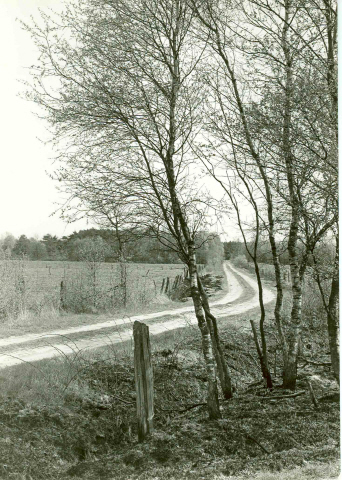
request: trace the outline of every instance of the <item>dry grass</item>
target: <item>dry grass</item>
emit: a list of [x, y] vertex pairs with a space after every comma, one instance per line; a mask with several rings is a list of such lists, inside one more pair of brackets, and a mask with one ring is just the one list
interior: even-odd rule
[[[32, 285], [31, 290], [36, 293], [43, 291], [48, 294], [59, 294], [60, 284], [62, 280], [71, 283], [75, 280], [81, 278], [85, 279], [87, 275], [87, 267], [85, 262], [52, 261], [29, 261], [26, 266], [25, 276], [29, 284]], [[127, 273], [129, 282], [145, 282], [150, 287], [155, 284], [159, 293], [163, 278], [169, 277], [173, 279], [184, 271], [184, 266], [181, 264], [133, 264], [127, 263]], [[99, 286], [106, 286], [119, 283], [120, 275], [120, 264], [106, 263], [101, 263], [99, 278]]]
[[246, 475], [228, 476], [221, 474], [217, 476], [215, 475], [212, 480], [245, 480], [248, 478], [255, 480], [314, 480], [312, 479], [321, 480], [328, 480], [340, 478], [340, 461], [337, 460], [323, 464], [315, 462], [305, 462], [304, 466], [291, 469], [288, 471], [274, 473], [267, 471], [262, 471], [251, 475], [247, 477]]
[[[28, 333], [36, 333], [98, 323], [125, 317], [129, 317], [139, 314], [158, 312], [167, 309], [177, 308], [191, 305], [191, 300], [185, 301], [172, 300], [166, 295], [160, 292], [159, 286], [155, 288], [154, 281], [150, 282], [150, 274], [155, 275], [157, 286], [161, 284], [164, 275], [168, 275], [171, 280], [181, 273], [180, 265], [153, 265], [154, 271], [148, 270], [151, 265], [141, 264], [137, 265], [131, 264], [132, 272], [145, 274], [141, 276], [136, 276], [133, 282], [127, 278], [128, 291], [126, 307], [124, 306], [120, 294], [118, 302], [111, 304], [111, 299], [105, 308], [93, 308], [90, 301], [89, 309], [85, 308], [85, 312], [64, 311], [60, 309], [59, 299], [50, 295], [46, 292], [42, 291], [39, 298], [34, 297], [34, 288], [27, 283], [26, 305], [16, 314], [0, 319], [0, 338], [12, 335], [18, 335]], [[74, 303], [81, 301], [75, 289], [71, 296]], [[43, 266], [45, 262], [28, 262], [28, 266], [37, 263]], [[80, 290], [83, 296], [82, 284], [79, 283]], [[223, 275], [222, 269], [219, 269], [218, 274]], [[102, 264], [105, 269], [110, 264]], [[224, 277], [223, 286], [227, 282]], [[64, 262], [53, 262], [61, 264]]]
[[[3, 296], [6, 301], [6, 312], [1, 316], [0, 331], [0, 336], [5, 336], [61, 328], [99, 322], [140, 313], [148, 313], [161, 310], [173, 304], [166, 295], [159, 293], [163, 278], [169, 277], [171, 283], [176, 276], [183, 273], [183, 265], [143, 264], [127, 264], [127, 272], [124, 290], [122, 286], [117, 284], [121, 281], [119, 265], [102, 263], [99, 269], [94, 293], [93, 286], [89, 280], [85, 264], [81, 262], [26, 262], [18, 267], [18, 262], [8, 260], [2, 281]], [[60, 282], [64, 281], [66, 310], [61, 310], [60, 295]], [[17, 291], [17, 270], [20, 270], [21, 277], [24, 281], [24, 294]]]
[[[61, 298], [61, 284], [63, 280], [67, 304], [71, 310], [78, 308], [83, 308], [83, 313], [92, 306], [102, 309], [115, 308], [123, 303], [130, 306], [147, 304], [159, 294], [163, 279], [169, 276], [171, 283], [179, 275], [184, 273], [184, 267], [180, 264], [125, 264], [125, 273], [124, 286], [120, 264], [101, 263], [97, 267], [97, 272], [95, 282], [85, 262], [76, 262], [20, 261], [8, 259], [3, 259], [0, 265], [1, 282], [0, 295], [0, 310], [3, 309], [3, 319], [16, 317], [20, 313], [30, 309], [37, 317], [44, 313], [44, 309], [59, 309]], [[122, 295], [126, 295], [123, 301]], [[122, 292], [123, 287], [126, 292]], [[8, 301], [13, 298], [13, 302]], [[20, 299], [20, 305], [17, 304]]]
[[[338, 471], [338, 404], [320, 402], [318, 410], [314, 408], [308, 393], [294, 400], [272, 403], [259, 398], [267, 394], [263, 387], [247, 388], [248, 384], [261, 378], [248, 324], [249, 319], [258, 319], [258, 308], [244, 316], [220, 321], [221, 336], [236, 389], [234, 398], [228, 402], [222, 402], [223, 419], [217, 422], [208, 422], [206, 408], [202, 407], [179, 413], [186, 406], [206, 400], [206, 375], [201, 353], [200, 334], [195, 326], [151, 337], [155, 383], [155, 433], [148, 443], [138, 444], [136, 440], [135, 397], [132, 345], [128, 343], [105, 348], [89, 353], [77, 352], [67, 357], [61, 356], [54, 360], [21, 365], [1, 372], [0, 421], [3, 461], [8, 470], [0, 470], [0, 479], [27, 478], [38, 480], [74, 478], [88, 480], [152, 480], [202, 480], [284, 479], [288, 480], [332, 478]], [[253, 438], [258, 440], [269, 453], [265, 453], [254, 441], [247, 441], [246, 432]], [[319, 397], [331, 390], [331, 384], [326, 381], [324, 391], [315, 390]], [[301, 372], [300, 389], [305, 389], [305, 380]], [[238, 329], [232, 326], [238, 322], [246, 327]], [[329, 373], [319, 373], [329, 377]]]
[[[232, 259], [232, 262], [236, 267], [245, 269], [254, 275], [255, 273], [254, 266], [252, 262], [247, 260], [245, 256], [240, 255]], [[275, 277], [274, 268], [272, 264], [267, 264], [259, 263], [260, 274], [263, 279], [270, 281], [275, 281]], [[281, 265], [282, 279], [285, 286], [290, 286], [290, 267], [286, 265]]]

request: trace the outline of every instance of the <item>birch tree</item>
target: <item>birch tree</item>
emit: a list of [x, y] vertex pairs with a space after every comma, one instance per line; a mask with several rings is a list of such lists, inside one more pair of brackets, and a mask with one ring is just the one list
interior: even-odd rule
[[[315, 2], [305, 2], [303, 7], [293, 0], [267, 2], [255, 0], [249, 2], [199, 1], [192, 0], [191, 4], [200, 26], [203, 40], [206, 36], [214, 54], [212, 65], [215, 74], [209, 77], [214, 108], [209, 132], [219, 140], [219, 149], [226, 148], [231, 154], [233, 147], [248, 156], [255, 167], [255, 178], [261, 181], [267, 208], [267, 222], [277, 286], [275, 316], [283, 353], [283, 387], [294, 389], [296, 384], [298, 351], [301, 328], [301, 309], [303, 280], [310, 251], [334, 224], [336, 215], [327, 196], [322, 203], [322, 175], [327, 157], [326, 152], [332, 152], [330, 131], [325, 140], [321, 132], [327, 132], [326, 112], [335, 110], [326, 104], [334, 104], [334, 87], [332, 87], [331, 60], [320, 61], [325, 48], [321, 40], [329, 29], [317, 31], [317, 25], [321, 25]], [[291, 269], [292, 293], [291, 332], [287, 336], [284, 332], [282, 314], [283, 291], [276, 237], [277, 233], [286, 238]], [[322, 90], [313, 90], [314, 80], [324, 86], [325, 78], [329, 79]], [[318, 117], [315, 108], [316, 99], [323, 110]], [[307, 245], [302, 256], [300, 245], [302, 241]], [[313, 56], [318, 61], [312, 64]], [[228, 126], [233, 135], [228, 134]]]
[[210, 418], [220, 418], [216, 372], [217, 368], [225, 396], [231, 396], [231, 386], [229, 374], [218, 337], [213, 328], [215, 319], [211, 316], [203, 289], [199, 287], [197, 272], [195, 240], [197, 232], [204, 229], [209, 208], [205, 192], [196, 184], [189, 145], [197, 134], [201, 120], [199, 107], [201, 100], [197, 79], [199, 66], [203, 59], [203, 51], [194, 44], [190, 30], [194, 15], [184, 0], [141, 0], [137, 2], [114, 0], [80, 0], [69, 7], [58, 18], [42, 14], [42, 25], [27, 26], [40, 52], [39, 64], [32, 69], [33, 79], [28, 95], [44, 111], [44, 117], [49, 123], [53, 141], [58, 151], [59, 169], [57, 176], [75, 201], [90, 201], [90, 191], [97, 200], [91, 207], [99, 213], [99, 205], [129, 205], [130, 213], [127, 227], [138, 224], [150, 228], [161, 241], [176, 252], [189, 269], [193, 304], [201, 335], [208, 380], [208, 408]]

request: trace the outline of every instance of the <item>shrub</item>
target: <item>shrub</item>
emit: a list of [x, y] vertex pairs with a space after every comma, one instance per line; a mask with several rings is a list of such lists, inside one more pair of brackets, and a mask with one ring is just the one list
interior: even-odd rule
[[239, 255], [232, 260], [232, 261], [235, 266], [239, 268], [248, 268], [248, 262], [245, 256], [241, 255]]
[[17, 259], [12, 259], [9, 254], [0, 250], [1, 254], [0, 261], [0, 318], [6, 318], [15, 317], [26, 310], [26, 285], [24, 273], [25, 273], [25, 258]]
[[317, 331], [326, 330], [326, 313], [321, 295], [318, 287], [314, 279], [307, 275], [304, 282], [303, 289], [302, 312], [304, 325], [310, 330]]

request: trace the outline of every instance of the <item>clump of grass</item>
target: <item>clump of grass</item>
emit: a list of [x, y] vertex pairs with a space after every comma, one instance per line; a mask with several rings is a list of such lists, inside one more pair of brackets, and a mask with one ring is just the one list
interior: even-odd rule
[[25, 258], [14, 260], [5, 252], [0, 249], [0, 317], [4, 320], [18, 315], [26, 311], [27, 305], [27, 287], [25, 281], [25, 269], [26, 265]]
[[244, 255], [238, 255], [232, 259], [232, 262], [236, 267], [241, 268], [248, 268], [248, 264], [249, 266], [247, 259]]

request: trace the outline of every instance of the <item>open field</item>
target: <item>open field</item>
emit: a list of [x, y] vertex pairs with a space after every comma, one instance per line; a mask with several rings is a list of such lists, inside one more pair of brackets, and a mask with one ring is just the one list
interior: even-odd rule
[[[3, 323], [9, 324], [18, 324], [18, 320], [26, 322], [28, 318], [33, 316], [37, 319], [52, 317], [51, 324], [61, 314], [97, 314], [109, 312], [123, 312], [129, 315], [137, 310], [141, 311], [148, 310], [152, 305], [156, 306], [170, 302], [168, 296], [176, 282], [179, 286], [181, 278], [186, 272], [182, 264], [143, 264], [123, 263], [119, 264], [103, 263], [91, 264], [84, 262], [65, 262], [4, 260], [0, 266], [0, 317]], [[168, 295], [164, 295], [167, 289]]]
[[[0, 270], [0, 337], [31, 332], [102, 322], [121, 317], [161, 311], [166, 308], [188, 305], [185, 297], [181, 301], [172, 301], [165, 292], [167, 284], [170, 292], [177, 276], [179, 281], [185, 272], [183, 264], [119, 264], [101, 263], [97, 265], [95, 282], [88, 265], [83, 262], [55, 262], [35, 261], [23, 262], [10, 260], [2, 263]], [[220, 268], [217, 274], [223, 274], [222, 268]], [[63, 282], [63, 293], [61, 289], [61, 282]], [[182, 289], [181, 282], [178, 287]]]
[[[151, 333], [155, 334], [197, 323], [193, 310], [193, 305], [184, 304], [180, 307], [178, 302], [170, 302], [162, 311], [129, 316], [129, 315], [119, 318], [113, 314], [110, 319], [101, 322], [101, 316], [86, 317], [90, 323], [81, 325], [77, 320], [83, 318], [83, 315], [58, 317], [66, 321], [65, 328], [47, 329], [48, 325], [36, 322], [26, 325], [26, 334], [8, 336], [8, 332], [0, 341], [0, 368], [26, 361], [36, 361], [46, 358], [52, 358], [62, 352], [66, 355], [74, 353], [75, 349], [79, 352], [100, 347], [104, 345], [120, 344], [124, 339], [131, 340], [133, 322], [139, 320], [149, 325]], [[224, 265], [227, 287], [223, 296], [219, 291], [211, 297], [212, 313], [219, 319], [223, 317], [230, 317], [254, 308], [258, 303], [255, 280], [248, 275], [241, 274], [230, 266]], [[265, 292], [265, 303], [272, 302], [274, 295], [268, 288]], [[0, 328], [0, 336], [7, 333]]]
[[[85, 280], [89, 272], [86, 262], [50, 261], [28, 261], [25, 266], [25, 278], [29, 286], [29, 289], [32, 294], [59, 294], [61, 281], [68, 283]], [[154, 287], [159, 293], [163, 279], [169, 277], [171, 282], [177, 275], [184, 274], [184, 266], [181, 264], [141, 264], [125, 263], [128, 280], [132, 287], [132, 283], [146, 284], [146, 288], [150, 288]], [[114, 263], [100, 263], [98, 266], [98, 280], [99, 286], [117, 286], [120, 282], [120, 264]]]

